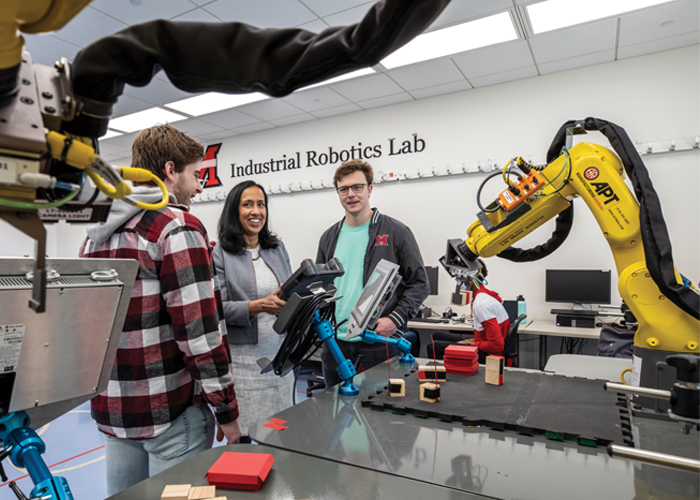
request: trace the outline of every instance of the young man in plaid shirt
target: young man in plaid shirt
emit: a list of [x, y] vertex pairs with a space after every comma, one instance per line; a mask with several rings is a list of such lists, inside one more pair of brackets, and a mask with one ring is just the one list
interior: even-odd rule
[[[204, 156], [203, 145], [167, 124], [142, 130], [132, 144], [132, 166], [147, 169], [162, 179], [170, 194], [170, 204], [161, 210], [145, 211], [119, 200], [114, 201], [107, 221], [91, 229], [80, 250], [80, 257], [136, 259], [140, 264], [107, 390], [91, 400], [92, 416], [105, 438], [108, 494], [112, 495], [212, 446], [215, 425], [209, 404], [215, 413], [218, 442], [226, 437], [229, 444], [239, 442], [238, 409], [233, 380], [229, 367], [229, 345], [223, 320], [219, 282], [213, 267], [207, 233], [200, 221], [188, 212], [191, 198], [202, 190], [199, 181], [200, 163]], [[160, 189], [148, 186], [134, 187], [134, 198], [145, 203], [157, 203], [162, 197]]]

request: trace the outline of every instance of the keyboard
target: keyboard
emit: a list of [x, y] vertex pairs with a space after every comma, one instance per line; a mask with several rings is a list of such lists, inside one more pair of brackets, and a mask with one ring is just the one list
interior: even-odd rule
[[595, 317], [599, 315], [602, 311], [592, 310], [588, 310], [566, 309], [552, 309], [550, 314], [557, 315], [567, 316], [590, 317]]
[[415, 318], [411, 321], [429, 323], [446, 323], [450, 321], [448, 319], [436, 318]]

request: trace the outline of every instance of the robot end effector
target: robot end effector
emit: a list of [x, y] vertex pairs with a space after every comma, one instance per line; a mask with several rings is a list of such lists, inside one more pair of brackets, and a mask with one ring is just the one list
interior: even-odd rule
[[464, 240], [458, 239], [448, 239], [446, 252], [444, 256], [440, 257], [439, 261], [449, 274], [457, 280], [458, 284], [469, 282], [472, 277], [479, 277], [482, 273], [484, 266], [483, 262], [469, 249]]

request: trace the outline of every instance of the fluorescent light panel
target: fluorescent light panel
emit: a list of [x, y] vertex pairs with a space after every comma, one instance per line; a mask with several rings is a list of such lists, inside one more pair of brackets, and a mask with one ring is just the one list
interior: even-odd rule
[[529, 5], [526, 7], [534, 33], [537, 34], [588, 22], [668, 2], [672, 0], [588, 0], [584, 1], [576, 0], [547, 0], [542, 2]]
[[103, 140], [123, 135], [122, 132], [120, 132], [110, 129], [108, 129], [106, 134], [98, 139]]
[[128, 133], [137, 131], [160, 124], [169, 123], [187, 119], [188, 117], [175, 113], [156, 107], [110, 120], [110, 128], [123, 132]]
[[450, 27], [430, 32], [419, 36], [381, 61], [384, 66], [389, 69], [450, 55], [486, 46], [516, 39], [518, 38], [509, 12], [498, 14]]
[[371, 74], [376, 74], [377, 72], [372, 68], [365, 68], [344, 74], [318, 83], [304, 87], [304, 89], [307, 89], [330, 84]]
[[269, 97], [260, 93], [236, 94], [227, 94], [212, 92], [163, 105], [164, 106], [187, 114], [193, 116], [199, 116], [223, 110], [266, 99]]

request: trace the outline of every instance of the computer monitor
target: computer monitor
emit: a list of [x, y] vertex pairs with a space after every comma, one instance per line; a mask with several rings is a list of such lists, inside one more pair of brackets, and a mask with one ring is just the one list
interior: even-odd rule
[[438, 266], [425, 266], [427, 273], [429, 283], [430, 287], [430, 295], [438, 295]]
[[611, 304], [611, 270], [563, 270], [547, 269], [546, 274], [546, 294], [545, 301], [552, 302], [582, 304]]

